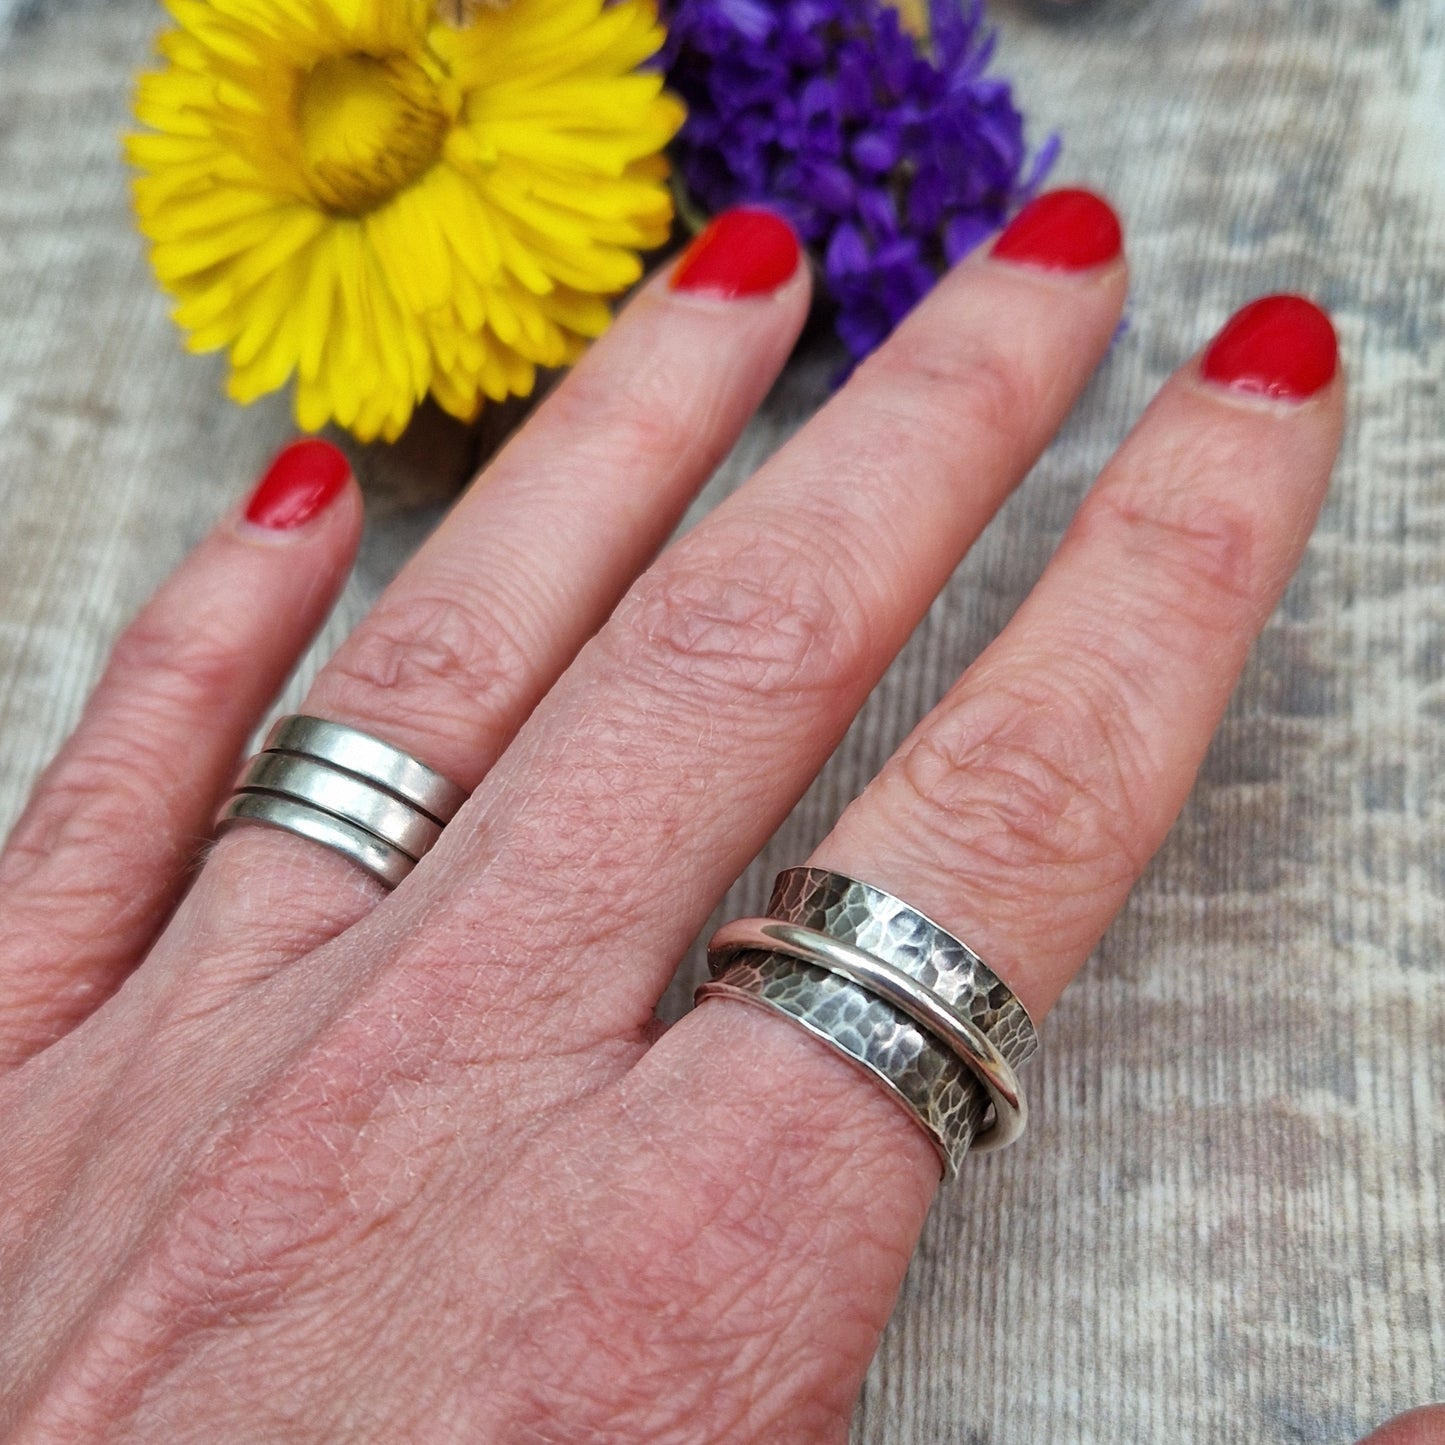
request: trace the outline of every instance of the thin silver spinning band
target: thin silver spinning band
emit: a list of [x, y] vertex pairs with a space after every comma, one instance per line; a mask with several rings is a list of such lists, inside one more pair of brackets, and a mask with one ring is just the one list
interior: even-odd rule
[[433, 845], [467, 796], [463, 789], [393, 745], [346, 725], [299, 714], [282, 718], [270, 731], [263, 750], [251, 759], [216, 822], [220, 832], [247, 821], [288, 831], [339, 852], [392, 888], [399, 884]]
[[967, 1153], [1000, 1148], [1020, 1137], [1027, 1120], [1027, 1106], [1014, 1070], [1037, 1050], [1037, 1031], [1017, 998], [969, 947], [901, 900], [862, 881], [821, 869], [796, 868], [778, 875], [767, 917], [725, 924], [709, 945], [710, 980], [698, 988], [698, 1001], [725, 996], [765, 1007], [814, 1035], [881, 1085], [933, 1142], [947, 1176], [955, 1175]]

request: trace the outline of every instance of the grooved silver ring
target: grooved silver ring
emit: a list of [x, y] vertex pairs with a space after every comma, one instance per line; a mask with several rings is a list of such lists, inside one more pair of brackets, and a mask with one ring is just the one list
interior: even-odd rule
[[218, 832], [224, 832], [237, 823], [253, 822], [287, 831], [327, 847], [341, 854], [393, 888], [412, 871], [417, 861], [361, 828], [297, 800], [272, 794], [256, 793], [237, 793], [224, 806], [218, 820]]
[[363, 779], [411, 804], [441, 825], [448, 823], [468, 797], [464, 789], [394, 745], [344, 724], [307, 715], [291, 715], [278, 720], [268, 734], [261, 752], [295, 753], [330, 764]]
[[302, 714], [282, 718], [269, 732], [264, 749], [249, 761], [217, 820], [218, 832], [248, 821], [291, 832], [334, 850], [394, 888], [438, 840], [444, 827], [466, 799], [464, 790], [394, 745], [342, 724]]
[[305, 800], [313, 806], [338, 817], [382, 839], [415, 861], [425, 854], [441, 835], [441, 825], [427, 814], [361, 778], [316, 759], [285, 753], [265, 752], [257, 756], [247, 772], [244, 786], [248, 792], [267, 792]]

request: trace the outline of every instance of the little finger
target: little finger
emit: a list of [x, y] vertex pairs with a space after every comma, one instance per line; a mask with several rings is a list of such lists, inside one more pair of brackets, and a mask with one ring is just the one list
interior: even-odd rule
[[280, 454], [246, 505], [229, 516], [176, 571], [123, 634], [74, 734], [41, 778], [0, 859], [0, 1066], [15, 1063], [65, 1032], [99, 1004], [149, 947], [183, 886], [188, 867], [208, 837], [218, 798], [233, 776], [246, 740], [331, 607], [350, 568], [362, 525], [361, 501], [343, 454], [323, 441], [302, 441]]

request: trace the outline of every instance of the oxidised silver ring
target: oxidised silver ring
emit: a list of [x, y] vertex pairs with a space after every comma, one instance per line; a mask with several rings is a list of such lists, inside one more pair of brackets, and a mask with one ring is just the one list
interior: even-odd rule
[[1022, 1004], [970, 948], [924, 915], [882, 889], [826, 870], [801, 868], [779, 874], [767, 918], [729, 923], [714, 937], [708, 953], [712, 979], [698, 990], [699, 999], [728, 996], [763, 1005], [791, 1019], [868, 1073], [903, 1106], [936, 1146], [948, 1175], [956, 1172], [967, 1151], [1001, 1148], [1022, 1134], [1028, 1110], [1014, 1070], [1037, 1050], [1037, 1033]]

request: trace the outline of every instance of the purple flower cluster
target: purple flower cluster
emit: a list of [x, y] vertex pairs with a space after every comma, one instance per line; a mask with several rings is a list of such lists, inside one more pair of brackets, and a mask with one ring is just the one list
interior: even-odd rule
[[690, 116], [673, 148], [680, 176], [693, 205], [710, 214], [749, 201], [768, 204], [786, 215], [821, 262], [843, 341], [857, 359], [873, 350], [951, 264], [1000, 227], [1037, 188], [1059, 149], [1053, 138], [1030, 161], [1009, 83], [985, 75], [995, 44], [984, 24], [982, 0], [929, 0], [931, 34], [922, 42], [904, 29], [898, 10], [886, 0], [663, 0], [669, 25], [668, 84], [686, 101]]

